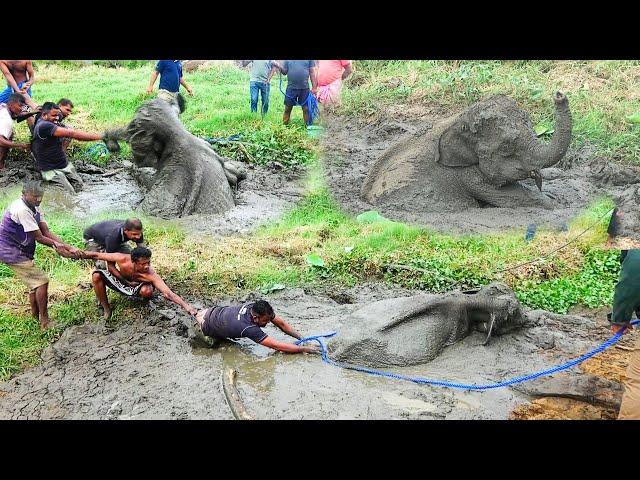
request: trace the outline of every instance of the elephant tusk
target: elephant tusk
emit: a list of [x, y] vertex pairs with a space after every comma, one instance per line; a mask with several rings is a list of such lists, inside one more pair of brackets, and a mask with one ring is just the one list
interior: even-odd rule
[[541, 192], [542, 190], [542, 176], [539, 170], [535, 170], [530, 173], [531, 178], [533, 178], [537, 187]]
[[485, 346], [489, 343], [494, 325], [496, 317], [494, 313], [490, 313], [490, 320], [491, 320], [487, 336], [483, 344], [483, 346]]

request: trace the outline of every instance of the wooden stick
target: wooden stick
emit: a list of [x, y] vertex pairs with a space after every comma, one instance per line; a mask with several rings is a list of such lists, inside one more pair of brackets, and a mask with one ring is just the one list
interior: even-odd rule
[[226, 368], [222, 374], [222, 380], [223, 390], [228, 404], [235, 419], [240, 420], [254, 420], [254, 418], [249, 414], [245, 408], [235, 384], [237, 373], [236, 369]]

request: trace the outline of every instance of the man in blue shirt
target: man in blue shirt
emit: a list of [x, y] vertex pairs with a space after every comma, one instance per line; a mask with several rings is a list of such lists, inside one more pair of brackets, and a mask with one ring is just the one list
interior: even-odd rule
[[177, 99], [180, 85], [184, 86], [189, 95], [193, 95], [193, 90], [186, 82], [183, 77], [182, 64], [180, 60], [160, 60], [157, 63], [146, 92], [147, 94], [151, 94], [158, 75], [160, 75], [160, 82], [159, 86], [158, 97], [170, 102]]

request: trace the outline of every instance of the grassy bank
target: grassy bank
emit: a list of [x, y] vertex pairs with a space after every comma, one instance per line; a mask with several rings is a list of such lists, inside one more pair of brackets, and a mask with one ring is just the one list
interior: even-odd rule
[[[275, 82], [272, 88], [270, 113], [263, 119], [249, 114], [248, 74], [227, 65], [185, 74], [197, 94], [189, 101], [183, 120], [188, 130], [205, 137], [226, 137], [239, 132], [248, 143], [246, 151], [231, 145], [223, 153], [261, 163], [273, 160], [288, 164], [306, 164], [309, 168], [306, 198], [276, 223], [259, 229], [252, 237], [222, 239], [192, 238], [169, 222], [144, 217], [145, 233], [154, 253], [153, 264], [179, 294], [195, 297], [227, 295], [255, 289], [265, 293], [287, 286], [339, 287], [373, 279], [431, 291], [446, 291], [454, 286], [475, 287], [496, 279], [510, 284], [526, 305], [564, 313], [575, 303], [592, 307], [610, 304], [619, 266], [616, 252], [602, 250], [608, 218], [600, 218], [612, 205], [607, 199], [595, 203], [563, 233], [539, 231], [532, 242], [525, 242], [521, 230], [497, 235], [454, 237], [366, 215], [358, 219], [342, 213], [327, 190], [316, 142], [307, 137], [298, 108], [288, 129], [281, 125], [282, 101]], [[555, 79], [563, 67], [569, 80], [584, 71], [580, 65], [558, 62], [383, 62], [356, 62], [357, 73], [345, 91], [344, 114], [374, 115], [383, 104], [406, 101], [431, 103], [454, 110], [491, 91], [511, 94], [529, 110], [536, 122], [551, 118], [550, 94], [560, 86]], [[37, 361], [39, 351], [68, 325], [99, 318], [88, 283], [92, 264], [60, 258], [48, 247], [37, 246], [37, 263], [49, 274], [52, 312], [60, 327], [41, 334], [35, 320], [29, 318], [25, 287], [0, 264], [0, 380]], [[77, 106], [70, 124], [94, 132], [129, 121], [143, 97], [153, 64], [125, 67], [41, 65], [33, 92], [37, 101], [71, 98]], [[637, 136], [636, 128], [618, 120], [638, 107], [638, 99], [628, 82], [638, 67], [634, 62], [616, 71], [612, 62], [589, 62], [586, 71], [610, 75], [605, 85], [588, 87], [599, 92], [604, 104], [570, 92], [578, 142], [588, 139], [618, 155], [635, 155], [630, 145]], [[51, 214], [46, 217], [52, 230], [74, 245], [81, 246], [81, 232], [87, 223], [65, 214]], [[597, 226], [549, 260], [503, 273], [496, 271], [543, 255], [574, 237], [595, 222]], [[114, 322], [140, 314], [140, 309], [114, 295]], [[18, 195], [17, 189], [0, 198], [1, 210]], [[605, 93], [613, 89], [621, 100], [614, 109]], [[533, 86], [539, 84], [543, 90], [535, 99]], [[27, 136], [23, 124], [18, 135]], [[593, 134], [586, 127], [592, 121]]]

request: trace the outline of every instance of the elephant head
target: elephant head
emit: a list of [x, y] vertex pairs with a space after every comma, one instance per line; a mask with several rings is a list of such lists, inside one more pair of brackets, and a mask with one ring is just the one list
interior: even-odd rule
[[159, 98], [146, 102], [139, 107], [133, 120], [124, 129], [108, 131], [105, 135], [105, 141], [111, 151], [119, 151], [118, 140], [125, 140], [130, 144], [134, 161], [138, 167], [152, 167], [158, 169], [162, 168], [161, 161], [166, 144], [182, 127], [178, 115], [185, 110], [185, 101], [179, 94], [177, 100], [169, 102]]
[[565, 155], [571, 140], [572, 123], [567, 97], [558, 91], [554, 96], [556, 125], [552, 139], [549, 144], [540, 143], [527, 113], [521, 110], [513, 100], [503, 95], [498, 95], [475, 104], [454, 119], [438, 138], [435, 153], [435, 162], [448, 167], [466, 167], [477, 165], [487, 182], [497, 187], [528, 178], [535, 178], [539, 189], [542, 181], [540, 170], [555, 164]]

